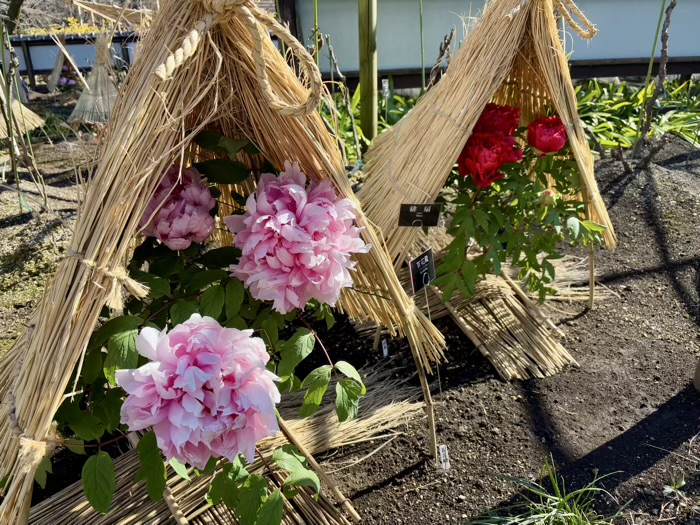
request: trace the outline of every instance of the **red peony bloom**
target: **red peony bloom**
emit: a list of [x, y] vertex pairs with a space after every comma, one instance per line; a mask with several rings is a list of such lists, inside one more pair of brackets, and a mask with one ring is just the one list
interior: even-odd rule
[[532, 122], [528, 127], [528, 143], [535, 149], [544, 154], [558, 152], [565, 146], [567, 139], [566, 129], [559, 116], [553, 116], [549, 117], [541, 117]]
[[494, 182], [504, 177], [504, 174], [497, 171], [505, 164], [522, 160], [522, 150], [518, 149], [514, 138], [488, 133], [474, 133], [470, 137], [458, 160], [459, 173], [463, 176], [471, 176], [478, 187], [485, 190]]
[[507, 136], [513, 136], [517, 130], [521, 114], [520, 108], [515, 108], [505, 105], [499, 105], [489, 102], [486, 106], [474, 128], [473, 133], [490, 133]]

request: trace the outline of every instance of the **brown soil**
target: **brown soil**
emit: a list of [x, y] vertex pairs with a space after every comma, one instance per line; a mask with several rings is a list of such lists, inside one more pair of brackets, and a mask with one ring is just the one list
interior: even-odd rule
[[[647, 170], [625, 174], [621, 162], [605, 159], [598, 163], [598, 178], [621, 242], [616, 252], [598, 255], [599, 280], [618, 295], [598, 302], [592, 312], [573, 304], [567, 306], [568, 313], [548, 311], [567, 335], [565, 344], [581, 365], [547, 379], [504, 383], [447, 320], [443, 326], [448, 337], [450, 363], [441, 368], [441, 393], [436, 393], [438, 441], [447, 445], [452, 468], [446, 472], [434, 469], [427, 454], [427, 434], [424, 420], [408, 426], [405, 434], [354, 468], [335, 476], [368, 524], [428, 524], [467, 523], [469, 519], [517, 501], [517, 487], [502, 476], [536, 480], [545, 461], [551, 456], [570, 489], [582, 487], [597, 475], [615, 473], [600, 482], [616, 499], [600, 498], [596, 510], [612, 514], [628, 501], [627, 519], [636, 523], [695, 523], [700, 486], [697, 474], [700, 446], [694, 439], [700, 431], [700, 396], [691, 383], [700, 354], [698, 301], [700, 252], [700, 152], [675, 139]], [[663, 496], [663, 488], [683, 476], [687, 484], [676, 498]], [[373, 449], [368, 446], [331, 461], [364, 456]]]
[[[441, 324], [449, 342], [449, 363], [440, 369], [440, 382], [435, 381], [438, 439], [449, 447], [451, 470], [437, 471], [427, 455], [426, 423], [420, 420], [403, 429], [404, 434], [356, 466], [333, 475], [368, 524], [434, 524], [467, 523], [470, 518], [515, 502], [519, 489], [502, 475], [536, 480], [546, 459], [552, 457], [570, 489], [590, 482], [595, 474], [616, 473], [600, 482], [616, 499], [602, 498], [597, 503], [599, 512], [613, 512], [628, 500], [627, 517], [635, 523], [694, 523], [693, 505], [700, 497], [700, 478], [696, 476], [700, 446], [692, 440], [700, 431], [700, 399], [691, 382], [700, 353], [698, 297], [700, 168], [700, 152], [674, 140], [647, 170], [625, 174], [620, 162], [608, 159], [598, 162], [598, 177], [621, 241], [617, 252], [599, 254], [600, 281], [616, 293], [589, 311], [577, 304], [565, 305], [567, 312], [549, 311], [567, 334], [566, 345], [581, 365], [547, 379], [505, 383], [448, 320]], [[0, 352], [9, 346], [28, 316], [50, 274], [65, 249], [79, 194], [73, 167], [91, 157], [90, 151], [71, 143], [38, 146], [36, 154], [46, 175], [53, 212], [37, 216], [20, 212], [12, 180], [0, 187]], [[357, 338], [342, 320], [332, 332], [322, 336], [332, 351], [347, 354], [347, 341]], [[342, 462], [366, 456], [377, 444], [343, 450], [324, 460], [330, 471]], [[662, 495], [663, 488], [682, 472], [687, 484], [675, 498]], [[21, 183], [31, 206], [38, 210], [36, 190], [28, 183]], [[392, 342], [390, 351], [409, 357], [402, 342]], [[371, 343], [364, 341], [358, 346], [364, 353]]]

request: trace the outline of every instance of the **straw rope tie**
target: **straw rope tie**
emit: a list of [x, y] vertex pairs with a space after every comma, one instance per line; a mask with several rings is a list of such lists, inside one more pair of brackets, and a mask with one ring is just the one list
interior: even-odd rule
[[[597, 33], [597, 29], [576, 4], [573, 0], [554, 0], [555, 7], [560, 13], [569, 26], [582, 38], [588, 40], [593, 38]], [[573, 18], [572, 13], [580, 20], [581, 24], [580, 24]]]
[[[25, 474], [33, 471], [46, 456], [52, 452], [52, 451], [60, 441], [60, 437], [57, 430], [56, 422], [52, 422], [48, 434], [45, 439], [41, 440], [28, 436], [22, 429], [19, 424], [16, 409], [16, 402], [15, 389], [19, 380], [21, 370], [23, 366], [25, 353], [18, 360], [16, 365], [17, 373], [14, 384], [11, 391], [7, 395], [8, 416], [10, 423], [10, 427], [13, 433], [19, 440], [18, 462], [22, 465], [20, 472]], [[28, 325], [27, 348], [31, 343], [35, 324]]]
[[75, 258], [82, 264], [93, 270], [93, 272], [103, 275], [112, 280], [111, 290], [106, 302], [109, 307], [117, 310], [122, 307], [122, 302], [121, 286], [124, 286], [134, 297], [141, 298], [147, 295], [148, 291], [147, 287], [135, 280], [131, 278], [125, 268], [121, 266], [115, 268], [111, 268], [104, 266], [100, 266], [93, 260], [84, 258], [84, 254], [69, 250], [65, 258]]
[[[287, 29], [271, 16], [258, 8], [252, 0], [200, 0], [208, 12], [187, 35], [178, 49], [167, 57], [165, 61], [156, 68], [155, 75], [163, 81], [170, 79], [178, 68], [189, 58], [194, 55], [201, 39], [216, 22], [221, 22], [238, 14], [242, 17], [253, 41], [254, 49], [253, 58], [261, 91], [268, 104], [282, 115], [300, 117], [313, 113], [320, 103], [323, 90], [321, 74], [313, 58], [304, 47]], [[310, 83], [310, 92], [305, 102], [300, 104], [289, 104], [278, 97], [269, 82], [263, 50], [263, 37], [260, 30], [260, 25], [274, 34], [287, 45], [298, 60]]]

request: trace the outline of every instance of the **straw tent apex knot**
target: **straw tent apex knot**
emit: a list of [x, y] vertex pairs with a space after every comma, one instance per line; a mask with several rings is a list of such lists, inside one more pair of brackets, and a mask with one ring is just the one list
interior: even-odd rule
[[[583, 39], [592, 39], [597, 33], [597, 29], [576, 4], [573, 0], [554, 0], [554, 5], [571, 28]], [[574, 20], [573, 16], [575, 16], [580, 20], [581, 24], [580, 24]]]

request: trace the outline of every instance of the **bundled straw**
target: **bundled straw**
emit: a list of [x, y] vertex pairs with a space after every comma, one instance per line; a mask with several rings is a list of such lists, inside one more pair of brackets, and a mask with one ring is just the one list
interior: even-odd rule
[[[103, 306], [121, 309], [123, 288], [136, 297], [144, 297], [146, 288], [129, 278], [125, 268], [139, 221], [163, 173], [173, 162], [182, 160], [196, 134], [205, 128], [219, 129], [227, 135], [238, 130], [252, 140], [279, 167], [284, 160], [298, 161], [307, 173], [319, 179], [331, 179], [342, 196], [354, 198], [344, 172], [342, 159], [336, 143], [314, 109], [321, 95], [320, 73], [304, 48], [286, 30], [249, 0], [169, 0], [157, 14], [151, 30], [142, 41], [138, 57], [119, 96], [99, 151], [100, 163], [90, 183], [68, 252], [48, 286], [28, 330], [0, 361], [0, 479], [8, 478], [0, 511], [0, 524], [22, 525], [26, 520], [36, 467], [46, 452], [53, 419], [75, 367], [80, 365], [85, 349]], [[366, 241], [374, 245], [370, 253], [360, 257], [355, 277], [358, 289], [368, 293], [349, 291], [342, 296], [342, 306], [351, 316], [398, 328], [408, 339], [417, 361], [428, 367], [431, 360], [439, 359], [445, 342], [442, 336], [406, 295], [373, 228], [360, 212], [358, 219]], [[311, 90], [304, 88], [271, 41], [267, 30], [273, 30], [296, 53], [310, 81]]]
[[18, 100], [11, 96], [11, 105], [9, 108], [5, 97], [6, 89], [6, 82], [4, 76], [0, 74], [0, 111], [3, 113], [0, 116], [0, 139], [5, 139], [9, 137], [8, 122], [11, 126], [13, 134], [24, 134], [39, 127], [43, 126], [44, 120], [38, 115], [26, 107]]
[[[592, 156], [577, 113], [576, 99], [557, 27], [552, 0], [493, 0], [467, 38], [440, 82], [423, 97], [412, 111], [390, 130], [379, 136], [367, 156], [366, 181], [358, 195], [368, 217], [383, 233], [393, 260], [402, 261], [416, 236], [415, 228], [398, 228], [399, 204], [432, 202], [442, 188], [485, 105], [492, 100], [523, 108], [523, 125], [544, 114], [549, 106], [555, 110], [567, 128], [571, 150], [581, 173], [581, 198], [589, 203], [587, 211], [589, 218], [607, 227], [604, 237], [608, 248], [615, 248], [615, 235], [594, 178]], [[571, 0], [556, 0], [556, 8], [573, 22], [567, 7], [577, 16], [582, 16]], [[573, 27], [585, 38], [590, 38], [595, 30], [584, 17], [581, 22], [589, 28]]]
[[64, 3], [76, 6], [79, 10], [88, 12], [111, 24], [118, 26], [124, 26], [135, 30], [148, 28], [151, 24], [153, 16], [152, 11], [148, 9], [130, 9], [108, 4], [104, 4], [80, 0], [64, 0]]
[[[418, 393], [418, 389], [407, 386], [404, 381], [391, 380], [392, 369], [381, 368], [364, 376], [369, 393], [363, 400], [359, 419], [338, 424], [332, 404], [326, 403], [319, 413], [312, 418], [286, 421], [296, 438], [310, 453], [319, 454], [332, 449], [380, 438], [408, 422], [422, 416], [421, 404], [412, 401]], [[117, 487], [110, 514], [103, 516], [94, 511], [85, 499], [81, 483], [77, 482], [32, 508], [29, 523], [39, 525], [111, 525], [132, 523], [173, 524], [172, 510], [165, 501], [154, 502], [148, 497], [144, 482], [135, 483], [134, 479], [140, 463], [134, 450], [116, 459]], [[173, 501], [188, 522], [195, 524], [238, 524], [231, 512], [223, 505], [212, 507], [204, 499], [213, 476], [192, 477], [193, 482], [187, 482], [169, 470], [168, 487]], [[306, 491], [285, 504], [285, 523], [303, 524], [310, 523], [349, 524], [349, 520], [336, 508], [336, 503], [326, 495], [326, 485], [318, 503], [314, 502], [310, 493]], [[288, 442], [281, 434], [258, 443], [258, 450], [268, 464], [258, 459], [249, 471], [265, 474], [272, 484], [279, 483], [279, 472], [269, 472], [271, 454], [275, 448]], [[294, 417], [298, 412], [302, 399], [299, 395], [284, 400], [279, 412], [286, 417]]]
[[74, 109], [69, 117], [68, 122], [94, 124], [107, 122], [111, 114], [118, 92], [111, 65], [111, 35], [99, 35], [95, 42], [96, 60], [86, 80], [87, 86], [83, 89]]

